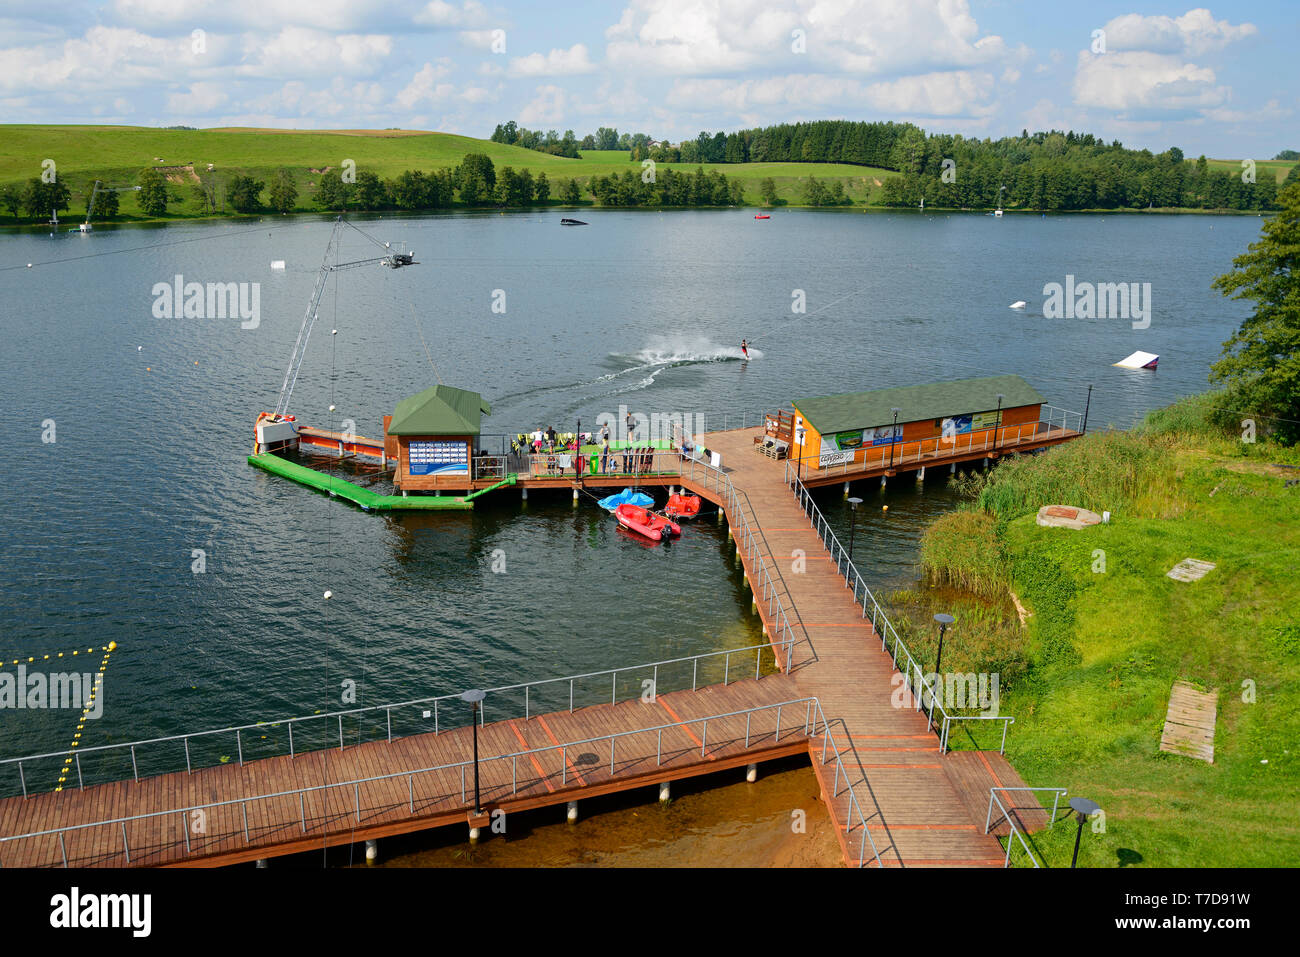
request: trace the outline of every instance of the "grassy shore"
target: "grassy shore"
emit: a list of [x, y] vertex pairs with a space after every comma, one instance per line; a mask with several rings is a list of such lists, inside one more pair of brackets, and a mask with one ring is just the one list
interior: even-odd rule
[[[1097, 801], [1106, 812], [1104, 833], [1086, 833], [1079, 859], [1086, 866], [1278, 866], [1300, 860], [1300, 830], [1295, 827], [1300, 731], [1300, 640], [1295, 570], [1300, 566], [1300, 484], [1284, 484], [1300, 475], [1300, 451], [1262, 441], [1246, 444], [1236, 432], [1211, 425], [1213, 396], [1202, 396], [1153, 414], [1131, 433], [1095, 433], [1045, 455], [1012, 460], [967, 483], [973, 504], [932, 524], [923, 541], [923, 564], [933, 586], [895, 596], [920, 660], [934, 660], [929, 614], [950, 609], [958, 617], [944, 645], [945, 670], [1004, 671], [1000, 711], [1014, 716], [1007, 754], [1030, 786], [1061, 786]], [[1178, 678], [1219, 693], [1214, 765], [1158, 751], [1171, 686]], [[1072, 504], [1112, 512], [1111, 522], [1080, 531], [1039, 527], [1033, 518], [1040, 504]], [[1068, 823], [1032, 837], [1036, 851], [1052, 866], [1068, 866], [1075, 828]], [[1165, 573], [1188, 556], [1213, 561], [1218, 567], [1196, 583], [1175, 583]], [[997, 747], [988, 730], [983, 741], [955, 736], [955, 746]], [[1009, 596], [1013, 591], [1030, 614], [1023, 629]]]

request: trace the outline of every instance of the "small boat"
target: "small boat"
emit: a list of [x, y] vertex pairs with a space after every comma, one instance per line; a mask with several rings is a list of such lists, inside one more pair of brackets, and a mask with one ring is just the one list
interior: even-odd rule
[[615, 509], [614, 514], [619, 524], [631, 531], [634, 531], [654, 541], [680, 536], [680, 526], [666, 518], [639, 506], [624, 503]]
[[628, 504], [645, 508], [653, 507], [654, 499], [645, 493], [636, 491], [626, 487], [621, 493], [611, 495], [599, 500], [598, 504], [608, 511], [613, 512], [621, 505]]
[[589, 225], [586, 222], [570, 218], [562, 218], [560, 222], [563, 225], [572, 226]]
[[1023, 309], [1027, 306], [1027, 302], [1023, 300], [1019, 300], [1010, 304], [1009, 308], [1014, 309]]
[[694, 518], [699, 514], [701, 503], [700, 497], [696, 495], [685, 495], [678, 493], [670, 496], [664, 511], [669, 518], [676, 519]]
[[754, 219], [767, 220], [771, 218], [770, 214], [755, 214]]

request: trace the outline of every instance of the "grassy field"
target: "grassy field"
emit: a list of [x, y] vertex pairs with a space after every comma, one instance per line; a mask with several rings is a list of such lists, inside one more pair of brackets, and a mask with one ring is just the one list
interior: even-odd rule
[[[640, 169], [625, 151], [588, 151], [579, 159], [556, 157], [535, 151], [452, 134], [400, 130], [326, 132], [240, 129], [168, 130], [135, 127], [0, 125], [0, 184], [23, 183], [41, 173], [41, 161], [50, 157], [74, 194], [74, 213], [84, 211], [84, 198], [95, 178], [107, 184], [133, 184], [140, 170], [148, 166], [192, 165], [200, 173], [210, 164], [223, 174], [249, 174], [266, 182], [280, 166], [293, 169], [299, 192], [299, 206], [303, 211], [315, 208], [309, 199], [319, 176], [312, 170], [338, 169], [346, 158], [354, 161], [358, 171], [371, 170], [383, 178], [393, 178], [405, 170], [451, 168], [470, 152], [487, 154], [498, 169], [506, 166], [546, 173], [554, 194], [559, 180], [574, 179], [585, 186], [592, 176]], [[890, 171], [842, 164], [703, 164], [706, 171], [716, 169], [742, 182], [747, 203], [759, 204], [761, 179], [770, 176], [776, 181], [779, 198], [791, 204], [802, 203], [801, 178], [843, 179], [847, 193], [859, 206]], [[199, 216], [200, 204], [188, 186], [192, 179], [183, 173], [173, 176], [174, 216]], [[125, 192], [119, 195], [121, 219], [142, 219], [135, 193]], [[695, 164], [661, 164], [660, 168], [693, 172]]]
[[[1280, 160], [1256, 160], [1256, 176], [1261, 179], [1266, 173], [1271, 173], [1279, 184], [1284, 180], [1292, 167], [1296, 165], [1296, 161]], [[1238, 175], [1242, 172], [1241, 160], [1207, 159], [1207, 164], [1210, 169], [1223, 169]]]
[[[976, 581], [983, 596], [945, 584], [897, 596], [915, 654], [934, 660], [929, 614], [948, 609], [958, 617], [944, 644], [945, 669], [1004, 671], [1000, 712], [1014, 715], [1007, 754], [1030, 786], [1061, 786], [1097, 801], [1106, 812], [1104, 833], [1085, 833], [1079, 862], [1087, 866], [1279, 866], [1300, 860], [1296, 807], [1300, 767], [1290, 749], [1300, 744], [1300, 621], [1295, 610], [1296, 570], [1300, 565], [1300, 483], [1286, 488], [1286, 480], [1300, 477], [1300, 450], [1250, 443], [1203, 425], [1204, 396], [1150, 417], [1140, 432], [1092, 435], [1052, 452], [998, 466], [973, 507], [983, 517], [977, 525], [958, 513], [941, 518], [927, 533], [927, 560], [964, 562], [956, 581]], [[1214, 765], [1158, 751], [1171, 685], [1179, 678], [1219, 692]], [[1038, 505], [1063, 502], [1112, 511], [1112, 522], [1080, 531], [1038, 527], [1033, 518]], [[1060, 824], [1031, 838], [1035, 849], [1050, 866], [1069, 866], [1075, 827]], [[1199, 583], [1178, 583], [1165, 576], [1173, 565], [1189, 556], [1218, 563]], [[1012, 588], [1031, 615], [1023, 629], [1005, 589]], [[983, 547], [942, 542], [973, 533]], [[954, 735], [954, 746], [974, 746], [975, 740]]]

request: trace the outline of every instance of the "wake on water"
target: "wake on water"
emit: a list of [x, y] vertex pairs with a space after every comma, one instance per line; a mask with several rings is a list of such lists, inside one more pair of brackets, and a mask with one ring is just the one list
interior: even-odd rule
[[[632, 363], [624, 368], [587, 380], [538, 387], [510, 394], [495, 400], [500, 404], [543, 393], [582, 389], [607, 383], [618, 383], [615, 388], [595, 390], [574, 398], [572, 406], [576, 407], [593, 399], [639, 391], [653, 385], [657, 376], [666, 370], [688, 365], [746, 360], [744, 354], [738, 345], [733, 347], [722, 346], [702, 337], [657, 337], [637, 353], [609, 353], [609, 359]], [[751, 346], [749, 350], [749, 359], [762, 358], [763, 352]]]

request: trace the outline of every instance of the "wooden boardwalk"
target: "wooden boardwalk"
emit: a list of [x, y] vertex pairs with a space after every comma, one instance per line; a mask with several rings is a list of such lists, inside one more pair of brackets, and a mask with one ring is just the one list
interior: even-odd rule
[[[700, 442], [723, 455], [724, 471], [740, 494], [740, 514], [728, 518], [762, 531], [757, 555], [778, 578], [776, 592], [799, 640], [783, 674], [664, 694], [650, 704], [636, 700], [491, 723], [479, 729], [483, 810], [512, 813], [802, 753], [810, 754], [847, 863], [901, 866], [1002, 866], [1005, 855], [996, 835], [1009, 831], [1005, 814], [985, 833], [990, 788], [1023, 789], [1024, 783], [999, 752], [942, 753], [935, 735], [785, 480], [784, 464], [756, 452], [751, 429], [703, 435]], [[0, 866], [170, 866], [230, 864], [455, 824], [488, 826], [488, 816], [470, 821], [473, 781], [470, 728], [310, 752], [52, 793], [0, 800], [0, 838], [101, 821], [77, 830], [0, 842]], [[717, 504], [734, 509], [712, 473], [655, 476], [645, 483], [681, 484]], [[1012, 820], [1025, 832], [1045, 826], [1048, 817], [1028, 790], [1005, 800]], [[769, 601], [755, 602], [769, 638], [779, 635]], [[749, 581], [758, 581], [755, 556], [739, 550]], [[801, 702], [784, 708], [777, 728], [776, 703]], [[572, 486], [571, 477], [539, 481]], [[829, 724], [820, 726], [814, 698]]]
[[[784, 464], [757, 453], [752, 439], [760, 430], [735, 430], [701, 436], [702, 445], [722, 453], [722, 462], [735, 487], [742, 490], [766, 543], [764, 561], [781, 572], [790, 601], [810, 641], [796, 650], [791, 674], [799, 695], [818, 698], [837, 740], [848, 747], [852, 790], [867, 821], [871, 838], [884, 866], [1001, 866], [1005, 855], [995, 836], [983, 834], [988, 791], [983, 781], [952, 776], [946, 768], [955, 758], [941, 754], [938, 740], [902, 682], [871, 623], [863, 614], [784, 478]], [[847, 862], [857, 864], [860, 839], [842, 782], [839, 795], [834, 794], [832, 767], [819, 763], [820, 741], [810, 746], [828, 806], [836, 822]], [[985, 754], [1003, 786], [1024, 786], [1001, 754]], [[792, 570], [798, 553], [804, 555], [805, 570], [798, 574]], [[964, 796], [961, 781], [975, 792]], [[982, 799], [978, 818], [971, 810]], [[870, 548], [869, 541], [859, 541], [859, 548]]]
[[[468, 727], [351, 746], [176, 773], [0, 801], [0, 837], [170, 811], [124, 823], [101, 824], [64, 833], [0, 842], [0, 866], [7, 867], [134, 866], [219, 865], [272, 857], [453, 824], [468, 826], [473, 800], [472, 731]], [[732, 717], [713, 717], [795, 699], [799, 695], [790, 676], [775, 675], [661, 695], [651, 703], [634, 700], [487, 724], [479, 729], [482, 810], [514, 812], [678, 779], [807, 752], [806, 705], [783, 708], [778, 736], [775, 708]], [[566, 743], [617, 734], [612, 755], [609, 739], [565, 748]], [[387, 779], [354, 785], [348, 782], [388, 775]]]
[[1213, 763], [1218, 691], [1207, 693], [1199, 691], [1186, 682], [1176, 681], [1172, 688], [1159, 748], [1163, 751]]

